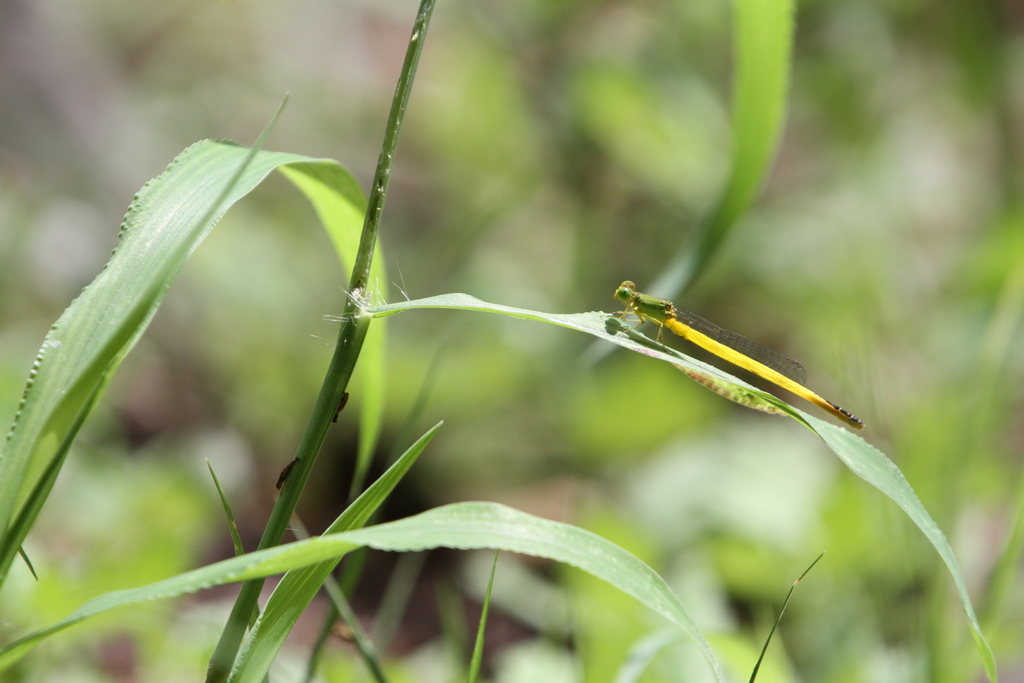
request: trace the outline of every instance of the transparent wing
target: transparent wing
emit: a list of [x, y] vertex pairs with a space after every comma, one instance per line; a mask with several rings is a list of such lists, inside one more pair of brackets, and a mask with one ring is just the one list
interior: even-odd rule
[[757, 342], [721, 328], [695, 314], [674, 307], [672, 313], [677, 320], [712, 339], [768, 367], [802, 385], [806, 383], [806, 371], [799, 362], [777, 351]]

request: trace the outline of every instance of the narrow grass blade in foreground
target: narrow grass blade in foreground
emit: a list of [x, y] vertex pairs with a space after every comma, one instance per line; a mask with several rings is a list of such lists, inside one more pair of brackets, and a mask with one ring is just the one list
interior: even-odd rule
[[[278, 652], [300, 616], [333, 570], [340, 558], [335, 558], [288, 572], [278, 584], [241, 648], [229, 679], [234, 682], [259, 681], [268, 671]], [[325, 531], [324, 535], [360, 528], [380, 506], [430, 442], [442, 424], [438, 423], [415, 442], [387, 471], [341, 514], [335, 522]]]
[[786, 598], [766, 638], [760, 653], [750, 676], [749, 683], [755, 683], [759, 671], [763, 662], [772, 638], [779, 625], [797, 586], [807, 574], [823, 556], [823, 551], [811, 564], [794, 582], [790, 588]]
[[488, 583], [483, 602], [474, 646], [469, 667], [468, 679], [468, 683], [476, 683], [478, 679], [482, 659], [485, 633], [495, 575], [499, 554], [497, 551], [494, 558]]
[[805, 413], [767, 392], [761, 390], [725, 372], [651, 340], [608, 313], [551, 314], [484, 302], [469, 295], [456, 293], [368, 308], [368, 314], [386, 316], [413, 309], [434, 308], [468, 310], [495, 313], [567, 327], [590, 334], [642, 354], [673, 364], [692, 378], [731, 400], [763, 411], [788, 415], [818, 435], [839, 458], [857, 475], [884, 493], [905, 511], [933, 545], [946, 565], [954, 581], [978, 651], [990, 681], [998, 681], [993, 651], [982, 633], [960, 569], [948, 541], [928, 513], [899, 469], [881, 452], [853, 433]]
[[233, 544], [236, 557], [245, 554], [244, 547], [233, 514], [230, 504], [208, 459], [207, 466], [216, 488], [221, 501], [229, 531]]
[[710, 647], [683, 606], [664, 580], [648, 566], [624, 549], [588, 531], [562, 523], [542, 519], [494, 503], [460, 503], [437, 508], [413, 517], [364, 529], [338, 533], [275, 547], [220, 562], [143, 587], [105, 594], [89, 601], [62, 621], [26, 636], [0, 650], [0, 670], [7, 668], [44, 639], [70, 626], [114, 608], [193, 592], [216, 585], [269, 576], [300, 567], [331, 561], [360, 546], [392, 551], [418, 551], [441, 547], [460, 549], [495, 549], [547, 558], [575, 566], [620, 589], [679, 627], [694, 640], [712, 667], [718, 681], [725, 680]]

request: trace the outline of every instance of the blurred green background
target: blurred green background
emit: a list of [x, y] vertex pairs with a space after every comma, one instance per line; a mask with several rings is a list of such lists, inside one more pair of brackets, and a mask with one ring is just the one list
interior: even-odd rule
[[[895, 460], [953, 544], [1006, 680], [1024, 680], [1024, 594], [1019, 557], [1003, 554], [1022, 504], [1024, 241], [1024, 10], [1010, 0], [809, 0], [799, 3], [785, 137], [763, 195], [704, 274], [677, 304], [802, 360], [813, 388], [866, 420], [865, 437]], [[458, 500], [493, 500], [588, 528], [630, 549], [668, 578], [724, 658], [759, 648], [790, 584], [823, 549], [828, 553], [798, 590], [759, 681], [977, 681], [980, 668], [948, 576], [934, 551], [894, 504], [847, 472], [814, 436], [793, 422], [734, 406], [657, 362], [619, 352], [595, 361], [590, 339], [550, 326], [466, 312], [422, 311], [388, 318], [387, 419], [377, 466], [398, 443], [419, 394], [429, 392], [416, 435], [441, 418], [446, 424], [388, 505], [389, 518]], [[549, 311], [619, 310], [611, 294], [624, 278], [649, 286], [717, 197], [729, 166], [731, 21], [728, 1], [447, 0], [435, 10], [392, 177], [381, 237], [389, 281], [376, 284], [384, 300], [462, 291], [492, 302]], [[266, 147], [339, 160], [368, 185], [417, 3], [397, 0], [299, 3], [13, 0], [0, 3], [0, 423], [9, 424], [45, 330], [106, 262], [132, 195], [197, 138], [255, 139], [287, 90], [292, 98]], [[2, 638], [54, 621], [99, 592], [138, 585], [232, 554], [206, 458], [226, 487], [248, 548], [254, 548], [275, 495], [277, 473], [291, 459], [330, 356], [347, 279], [308, 205], [287, 183], [274, 176], [230, 213], [193, 256], [81, 435], [27, 546], [41, 580], [19, 565], [0, 599]], [[494, 681], [611, 681], [636, 641], [662, 625], [628, 597], [564, 568], [504, 557], [498, 572], [486, 671]], [[236, 590], [229, 586], [181, 601], [119, 612], [45, 642], [10, 675], [18, 681], [185, 681], [200, 677]], [[397, 681], [452, 681], [459, 627], [473, 629], [488, 557], [434, 552], [426, 563], [392, 645]], [[300, 512], [311, 530], [322, 529], [345, 504], [356, 446], [359, 385], [319, 460]], [[642, 681], [702, 680], [709, 674], [691, 646], [669, 646]], [[274, 680], [296, 680], [316, 632], [317, 602], [280, 660]], [[355, 605], [371, 621], [395, 557], [373, 556]], [[346, 643], [332, 642], [321, 675], [341, 682], [361, 671]], [[992, 580], [993, 567], [1008, 557], [1003, 583]]]

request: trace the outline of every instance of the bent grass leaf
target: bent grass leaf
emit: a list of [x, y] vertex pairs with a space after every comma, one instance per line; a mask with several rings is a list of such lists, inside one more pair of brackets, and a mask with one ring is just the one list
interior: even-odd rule
[[230, 206], [253, 190], [272, 170], [290, 164], [292, 179], [311, 178], [317, 181], [297, 182], [328, 225], [340, 252], [354, 258], [347, 231], [358, 235], [366, 202], [352, 176], [335, 161], [310, 159], [299, 155], [251, 150], [228, 142], [202, 141], [183, 151], [160, 176], [146, 184], [134, 199], [124, 219], [116, 249], [104, 269], [61, 316], [48, 333], [32, 369], [19, 409], [0, 456], [0, 531], [4, 537], [0, 559], [0, 582], [40, 507], [74, 437], [109, 379], [148, 325], [184, 262]]
[[771, 394], [755, 387], [723, 371], [649, 339], [609, 313], [552, 314], [488, 303], [466, 294], [455, 293], [373, 307], [367, 312], [376, 316], [387, 316], [414, 309], [435, 308], [482, 311], [553, 324], [587, 333], [631, 350], [672, 364], [703, 385], [731, 400], [762, 411], [788, 415], [819, 436], [850, 470], [886, 495], [902, 508], [929, 540], [947, 567], [955, 583], [978, 652], [990, 680], [998, 681], [994, 655], [982, 632], [961, 571], [948, 541], [928, 513], [899, 469], [881, 452], [858, 435], [799, 410]]
[[613, 585], [679, 627], [695, 641], [711, 665], [718, 681], [724, 680], [718, 664], [708, 644], [683, 606], [664, 580], [652, 569], [626, 550], [591, 532], [566, 524], [542, 519], [495, 503], [461, 503], [441, 507], [399, 521], [356, 530], [332, 534], [271, 548], [220, 562], [143, 587], [105, 594], [89, 601], [62, 621], [26, 636], [0, 650], [0, 671], [11, 665], [45, 638], [83, 620], [117, 607], [176, 596], [221, 584], [268, 576], [330, 560], [335, 561], [349, 551], [362, 546], [391, 551], [421, 551], [439, 547], [502, 550], [555, 560], [577, 567]]

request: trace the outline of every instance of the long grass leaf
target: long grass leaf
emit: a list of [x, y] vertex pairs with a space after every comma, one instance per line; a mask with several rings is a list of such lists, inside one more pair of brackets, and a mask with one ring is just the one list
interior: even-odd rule
[[[49, 489], [38, 485], [43, 474], [60, 457], [59, 450], [75, 434], [97, 395], [145, 329], [186, 259], [228, 208], [247, 193], [275, 167], [304, 157], [258, 152], [258, 145], [250, 150], [229, 143], [205, 141], [186, 149], [161, 176], [146, 184], [136, 196], [122, 224], [118, 245], [106, 267], [70, 306], [50, 330], [35, 361], [19, 408], [0, 456], [0, 529], [7, 537], [12, 518], [26, 508], [29, 495]], [[0, 575], [5, 575], [14, 550], [0, 557]], [[2, 547], [13, 547], [9, 540]]]
[[300, 567], [336, 560], [355, 547], [366, 546], [380, 550], [419, 551], [440, 547], [463, 549], [495, 549], [547, 558], [575, 566], [613, 585], [667, 619], [692, 637], [709, 662], [718, 681], [724, 680], [714, 654], [683, 606], [664, 580], [647, 565], [624, 549], [588, 531], [562, 523], [542, 519], [494, 503], [461, 503], [437, 508], [413, 517], [364, 529], [332, 534], [267, 549], [220, 562], [143, 587], [106, 594], [89, 601], [62, 621], [21, 638], [0, 650], [0, 670], [11, 665], [45, 638], [86, 619], [117, 607], [176, 596], [220, 584], [268, 576]]
[[928, 513], [899, 469], [880, 451], [859, 436], [799, 410], [773, 395], [757, 388], [723, 371], [649, 339], [610, 314], [598, 312], [575, 314], [551, 314], [484, 302], [466, 294], [449, 294], [423, 299], [399, 302], [369, 309], [370, 314], [384, 316], [419, 308], [445, 308], [497, 313], [518, 318], [544, 322], [585, 332], [647, 356], [673, 364], [695, 380], [732, 400], [756, 409], [790, 416], [819, 436], [850, 470], [885, 494], [904, 510], [929, 540], [946, 565], [954, 581], [978, 651], [990, 681], [998, 680], [994, 656], [983, 634], [969, 596], [962, 573], [947, 539]]

